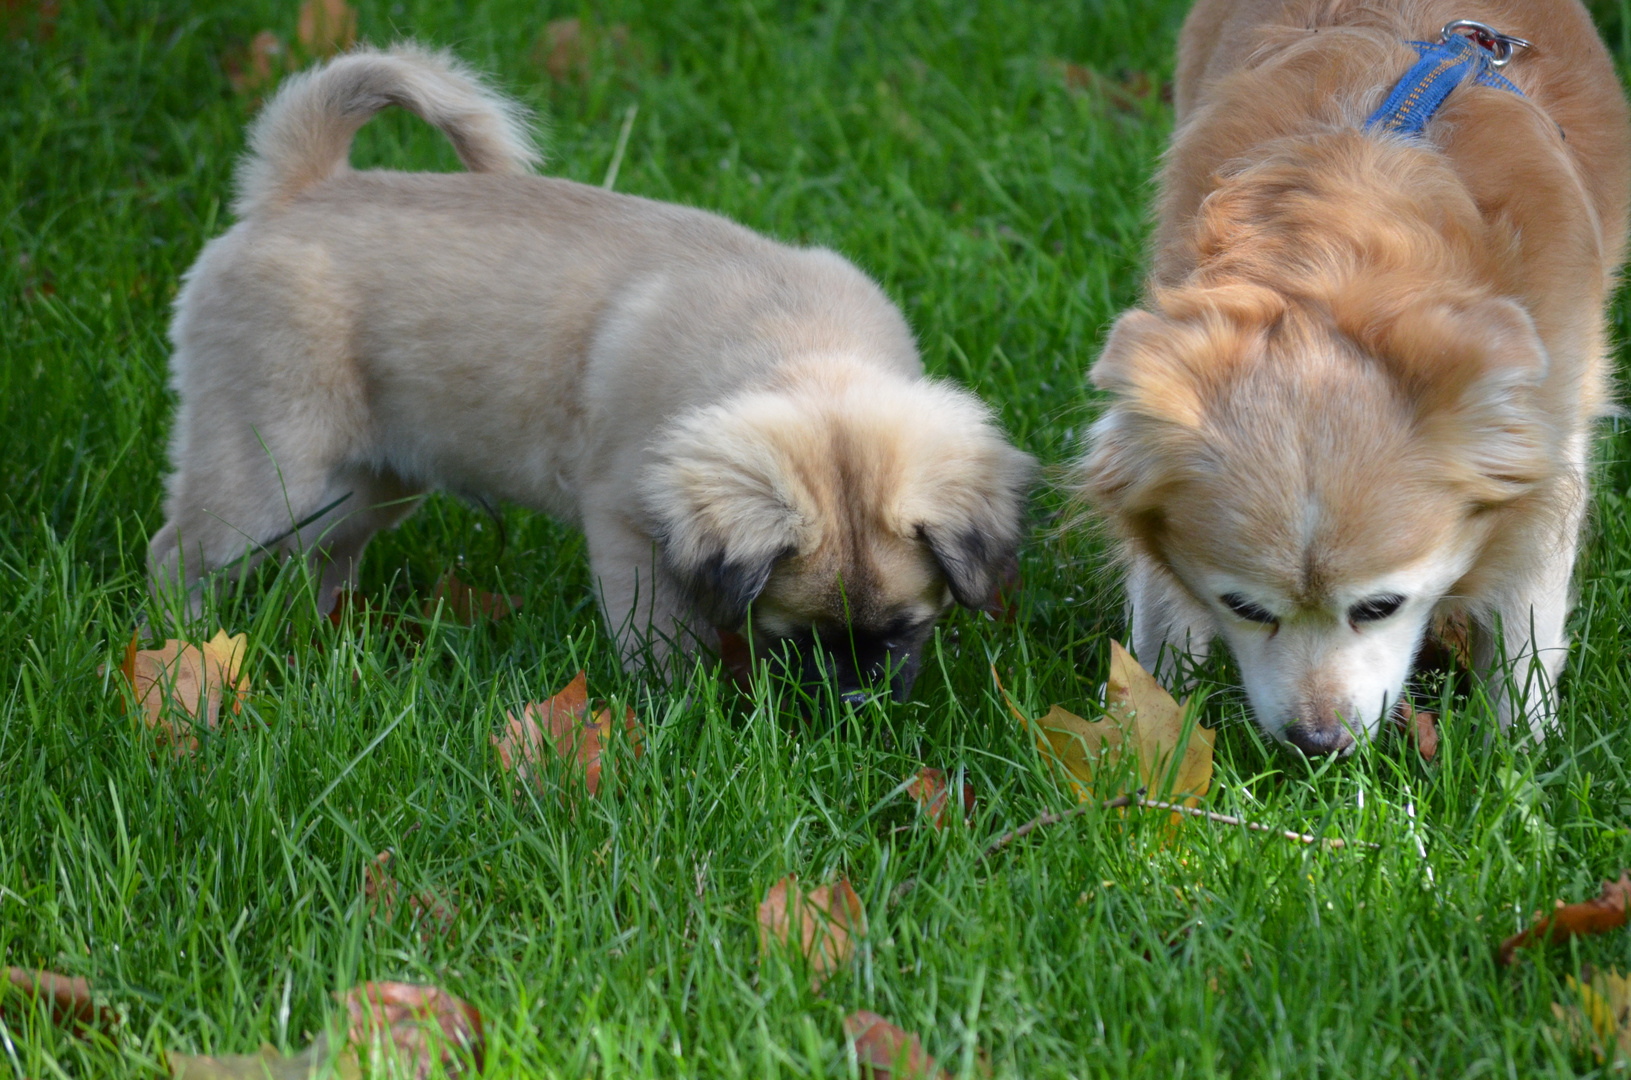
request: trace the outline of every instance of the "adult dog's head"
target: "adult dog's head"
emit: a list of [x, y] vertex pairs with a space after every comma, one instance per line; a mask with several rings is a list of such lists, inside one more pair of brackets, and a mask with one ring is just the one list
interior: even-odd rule
[[772, 386], [743, 393], [680, 418], [659, 435], [642, 491], [665, 568], [691, 597], [700, 621], [747, 635], [758, 655], [767, 655], [806, 685], [832, 685], [851, 704], [885, 689], [902, 701], [911, 688], [934, 624], [954, 602], [974, 609], [985, 605], [1016, 558], [1035, 461], [1006, 442], [983, 405], [970, 394], [945, 384], [883, 373], [871, 366], [835, 359], [801, 365]]
[[1528, 314], [1509, 299], [1421, 290], [1380, 296], [1357, 290], [1314, 304], [1297, 304], [1266, 288], [1239, 285], [1158, 292], [1151, 311], [1131, 310], [1119, 319], [1091, 376], [1111, 396], [1081, 466], [1084, 491], [1132, 551], [1194, 600], [1232, 648], [1259, 726], [1310, 753], [1346, 752], [1368, 735], [1398, 701], [1431, 615], [1488, 591], [1481, 557], [1557, 470], [1557, 439], [1547, 429], [1540, 397], [1547, 356]]

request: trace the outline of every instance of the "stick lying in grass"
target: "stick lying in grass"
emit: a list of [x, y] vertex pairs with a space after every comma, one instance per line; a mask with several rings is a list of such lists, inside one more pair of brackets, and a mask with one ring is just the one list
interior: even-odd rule
[[[1281, 830], [1245, 819], [1160, 800], [1147, 799], [1140, 795], [1122, 795], [1099, 804], [1084, 804], [1067, 811], [1043, 813], [1025, 824], [998, 837], [982, 851], [981, 858], [986, 859], [1010, 844], [1038, 829], [1076, 817], [1093, 809], [1109, 809], [1131, 807], [1169, 811], [1196, 817], [1222, 824], [1242, 827], [1306, 844], [1322, 844], [1331, 850], [1350, 846], [1349, 842], [1340, 838], [1324, 838], [1288, 830]], [[1355, 841], [1358, 846], [1377, 848], [1378, 844]]]

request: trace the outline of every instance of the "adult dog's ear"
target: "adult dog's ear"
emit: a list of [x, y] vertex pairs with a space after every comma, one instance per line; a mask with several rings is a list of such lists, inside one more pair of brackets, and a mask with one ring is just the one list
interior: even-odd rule
[[808, 517], [799, 510], [808, 497], [764, 433], [764, 425], [778, 423], [774, 400], [740, 400], [685, 416], [660, 434], [653, 446], [653, 460], [642, 479], [641, 493], [648, 522], [665, 569], [688, 596], [698, 613], [714, 627], [735, 630], [746, 618], [749, 606], [764, 588], [778, 561], [800, 550], [801, 524]]

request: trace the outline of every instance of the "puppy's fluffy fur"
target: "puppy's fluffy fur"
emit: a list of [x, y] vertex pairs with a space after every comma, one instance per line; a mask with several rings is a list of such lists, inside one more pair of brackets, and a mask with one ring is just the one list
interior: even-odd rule
[[[1146, 663], [1204, 651], [1219, 634], [1231, 644], [1259, 725], [1309, 752], [1346, 751], [1396, 705], [1429, 620], [1459, 611], [1471, 618], [1477, 662], [1514, 680], [1492, 686], [1504, 724], [1521, 715], [1540, 733], [1553, 709], [1553, 684], [1563, 662], [1571, 571], [1585, 507], [1590, 427], [1608, 404], [1604, 303], [1622, 260], [1630, 195], [1627, 110], [1615, 72], [1583, 6], [1566, 0], [1199, 0], [1183, 30], [1176, 88], [1178, 126], [1163, 168], [1148, 301], [1116, 322], [1091, 379], [1112, 395], [1081, 466], [1083, 486], [1125, 543], [1135, 646]], [[1472, 84], [1456, 89], [1420, 138], [1368, 133], [1363, 122], [1417, 59], [1407, 41], [1437, 40], [1441, 26], [1466, 17], [1534, 42], [1503, 71], [1526, 96]]]
[[[841, 684], [857, 686], [887, 668], [898, 693], [908, 687], [923, 637], [953, 600], [980, 605], [1018, 545], [1032, 460], [1005, 442], [976, 398], [925, 378], [906, 322], [871, 280], [831, 251], [783, 247], [713, 215], [530, 174], [537, 159], [516, 109], [443, 55], [402, 47], [352, 53], [287, 83], [254, 126], [234, 208], [240, 222], [206, 248], [188, 275], [174, 318], [173, 384], [179, 395], [165, 525], [151, 543], [151, 572], [159, 590], [196, 592], [201, 577], [244, 556], [299, 548], [322, 561], [324, 598], [349, 581], [369, 537], [406, 516], [429, 488], [517, 502], [582, 526], [605, 613], [628, 660], [742, 625], [752, 604], [756, 638], [824, 645]], [[388, 104], [403, 106], [443, 131], [469, 171], [450, 175], [350, 170], [346, 155], [357, 128]]]

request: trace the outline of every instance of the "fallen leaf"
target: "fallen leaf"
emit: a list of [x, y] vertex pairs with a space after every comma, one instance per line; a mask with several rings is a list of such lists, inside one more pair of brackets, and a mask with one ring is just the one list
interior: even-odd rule
[[[590, 716], [585, 672], [580, 672], [569, 684], [546, 702], [525, 704], [519, 717], [508, 712], [506, 734], [490, 738], [498, 750], [504, 771], [533, 784], [536, 790], [542, 790], [542, 776], [538, 769], [548, 746], [563, 760], [574, 760], [584, 768], [585, 783], [590, 795], [596, 795], [601, 784], [603, 748], [614, 727], [611, 709], [601, 709]], [[636, 760], [643, 755], [642, 735], [632, 707], [624, 716], [624, 732]]]
[[[112, 1009], [95, 1003], [87, 980], [81, 977], [71, 977], [47, 971], [7, 967], [7, 985], [31, 999], [42, 998], [47, 1000], [53, 1023], [80, 1030], [95, 1029], [110, 1033], [118, 1027], [118, 1016]], [[9, 996], [4, 989], [0, 988], [0, 999]]]
[[297, 26], [297, 39], [307, 52], [314, 56], [326, 57], [350, 48], [356, 41], [356, 12], [343, 0], [305, 0], [299, 10]]
[[[1093, 791], [1095, 775], [1118, 767], [1129, 748], [1135, 754], [1140, 784], [1155, 798], [1180, 797], [1184, 805], [1195, 806], [1208, 790], [1213, 770], [1214, 730], [1195, 724], [1185, 740], [1185, 706], [1175, 700], [1115, 641], [1111, 641], [1110, 673], [1106, 688], [1105, 719], [1090, 722], [1055, 704], [1036, 724], [1038, 748], [1060, 765], [1079, 800], [1086, 801], [1111, 794]], [[1029, 723], [1003, 690], [1010, 712], [1023, 723]]]
[[484, 1065], [484, 1036], [482, 1016], [475, 1008], [440, 987], [392, 982], [371, 982], [355, 988], [339, 998], [349, 1017], [348, 1044], [367, 1054], [368, 1076], [405, 1075], [421, 1080], [432, 1075], [455, 1077], [464, 1075], [467, 1064], [472, 1074], [480, 1074]]
[[1424, 710], [1417, 710], [1407, 701], [1402, 699], [1389, 719], [1417, 749], [1423, 759], [1427, 761], [1433, 760], [1439, 745], [1439, 734], [1437, 728], [1437, 713]]
[[348, 616], [356, 626], [368, 621], [377, 627], [381, 638], [406, 648], [411, 648], [423, 642], [425, 633], [415, 620], [401, 618], [398, 614], [373, 606], [363, 593], [348, 589], [340, 589], [327, 617], [332, 627], [342, 628]]
[[[917, 802], [920, 809], [929, 819], [937, 830], [945, 826], [944, 816], [949, 800], [949, 784], [945, 771], [924, 766], [912, 778], [905, 791]], [[962, 786], [961, 801], [965, 817], [973, 813], [975, 801], [973, 784], [965, 780]]]
[[845, 1034], [854, 1045], [856, 1059], [862, 1075], [881, 1080], [922, 1080], [949, 1076], [924, 1049], [918, 1037], [903, 1030], [876, 1013], [859, 1009], [844, 1019]]
[[496, 621], [504, 618], [521, 607], [523, 598], [517, 595], [508, 596], [490, 593], [465, 584], [450, 570], [441, 579], [424, 607], [424, 614], [427, 619], [434, 617], [439, 605], [447, 616], [460, 624], [469, 626], [482, 619]]
[[1569, 1041], [1589, 1047], [1601, 1062], [1611, 1056], [1631, 1061], [1631, 980], [1613, 971], [1594, 973], [1588, 964], [1582, 971], [1582, 982], [1572, 976], [1566, 977], [1566, 985], [1578, 1001], [1567, 1004], [1552, 1003], [1554, 1017], [1564, 1024]]
[[1018, 600], [1023, 588], [1022, 576], [1016, 561], [1003, 568], [993, 585], [991, 593], [980, 609], [999, 623], [1010, 624], [1015, 623], [1017, 616]]
[[261, 30], [244, 49], [227, 52], [222, 59], [222, 66], [234, 91], [240, 94], [254, 93], [275, 83], [282, 71], [288, 68], [290, 56], [282, 40], [270, 30]]
[[147, 727], [172, 745], [177, 756], [192, 752], [198, 746], [193, 726], [200, 720], [210, 729], [218, 727], [221, 706], [226, 695], [230, 693], [233, 713], [241, 713], [241, 698], [248, 688], [248, 675], [241, 672], [248, 642], [245, 634], [228, 636], [223, 629], [201, 647], [171, 639], [159, 650], [138, 650], [134, 633], [120, 669], [130, 685]]
[[[1092, 94], [1121, 112], [1129, 114], [1142, 114], [1146, 104], [1157, 91], [1157, 85], [1145, 71], [1126, 71], [1115, 79], [1090, 67], [1059, 59], [1051, 59], [1047, 64], [1063, 81], [1067, 89]], [[1167, 100], [1170, 89], [1164, 86], [1160, 90], [1163, 100]]]
[[736, 687], [744, 692], [751, 691], [753, 668], [751, 649], [746, 636], [727, 630], [718, 630], [719, 654], [724, 669]]
[[[343, 1051], [337, 1055], [331, 1054], [327, 1037], [319, 1037], [309, 1048], [291, 1055], [282, 1055], [268, 1044], [255, 1054], [241, 1055], [200, 1056], [168, 1053], [166, 1059], [172, 1080], [307, 1080], [326, 1075], [338, 1080], [360, 1080], [362, 1073], [354, 1053]], [[323, 1072], [332, 1060], [332, 1071]]]
[[1548, 916], [1536, 911], [1533, 926], [1504, 940], [1497, 949], [1498, 962], [1506, 966], [1515, 960], [1516, 949], [1540, 942], [1555, 943], [1577, 935], [1603, 933], [1625, 925], [1631, 901], [1631, 870], [1625, 870], [1617, 881], [1605, 881], [1598, 896], [1590, 900], [1572, 904], [1557, 901], [1555, 908]]
[[789, 875], [773, 885], [757, 909], [761, 955], [768, 955], [773, 942], [803, 957], [810, 964], [812, 992], [816, 992], [833, 972], [847, 963], [853, 954], [855, 938], [867, 935], [867, 923], [863, 905], [846, 878], [807, 890], [801, 889], [796, 875]]
[[[399, 885], [390, 869], [394, 853], [387, 849], [381, 852], [364, 867], [364, 897], [369, 913], [386, 921], [393, 920], [399, 907], [400, 897]], [[407, 900], [411, 924], [418, 928], [420, 939], [428, 943], [434, 936], [451, 937], [457, 916], [457, 909], [427, 890], [409, 896]]]
[[532, 58], [535, 65], [543, 67], [554, 82], [580, 84], [587, 83], [592, 71], [594, 54], [608, 48], [614, 65], [620, 69], [643, 65], [643, 52], [631, 38], [628, 25], [618, 24], [608, 28], [599, 28], [576, 17], [549, 20], [533, 50]]
[[34, 37], [41, 41], [49, 41], [54, 37], [60, 9], [59, 0], [35, 0], [31, 3], [26, 0], [0, 0], [0, 29], [4, 29], [8, 37], [15, 39], [32, 30]]

